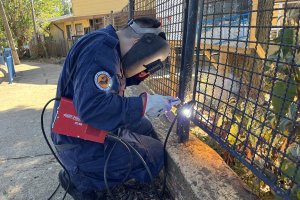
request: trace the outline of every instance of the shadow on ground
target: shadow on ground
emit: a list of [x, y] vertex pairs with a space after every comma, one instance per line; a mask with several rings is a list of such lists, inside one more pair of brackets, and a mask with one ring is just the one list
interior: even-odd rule
[[[40, 124], [40, 117], [43, 106], [47, 101], [55, 96], [56, 85], [61, 69], [59, 65], [33, 63], [26, 63], [20, 66], [16, 66], [17, 76], [13, 84], [9, 84], [5, 80], [0, 86], [0, 162], [0, 200], [48, 199], [58, 184], [57, 175], [61, 168], [51, 154], [42, 135]], [[134, 188], [124, 190], [124, 187], [119, 187], [114, 190], [117, 199], [156, 199], [149, 185], [136, 184]], [[45, 114], [45, 129], [50, 137], [50, 121], [52, 113], [52, 104]], [[53, 199], [62, 199], [63, 193], [61, 187]], [[157, 187], [161, 186], [161, 181], [158, 181]], [[68, 195], [66, 199], [72, 199]]]
[[[57, 176], [60, 167], [55, 161], [44, 141], [41, 131], [40, 124], [40, 115], [44, 104], [51, 98], [55, 97], [56, 84], [61, 68], [59, 65], [55, 65], [38, 63], [25, 63], [15, 67], [17, 75], [13, 84], [8, 84], [7, 79], [0, 84], [0, 133], [1, 137], [0, 142], [0, 199], [3, 200], [14, 199], [18, 200], [29, 199], [47, 199], [51, 194], [58, 183]], [[50, 106], [45, 119], [47, 127], [50, 127], [51, 110]], [[2, 65], [1, 69], [7, 70]]]

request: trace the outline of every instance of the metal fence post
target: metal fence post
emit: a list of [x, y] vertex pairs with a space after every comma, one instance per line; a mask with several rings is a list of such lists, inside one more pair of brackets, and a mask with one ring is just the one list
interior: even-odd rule
[[129, 20], [134, 18], [134, 0], [129, 0]]
[[[203, 22], [204, 8], [205, 0], [200, 0], [199, 7], [199, 12], [197, 32], [197, 43], [196, 56], [200, 55], [201, 38], [202, 32]], [[200, 63], [200, 61], [197, 57], [195, 65], [195, 78], [193, 92], [193, 100], [195, 100], [196, 99], [197, 87], [198, 72]]]
[[111, 23], [114, 27], [114, 11], [111, 11], [110, 16], [110, 25]]
[[13, 60], [12, 56], [8, 56], [6, 59], [7, 61], [7, 65], [9, 76], [9, 84], [12, 84], [13, 82], [14, 76], [15, 78], [15, 73]]
[[[179, 89], [179, 97], [184, 103], [187, 99], [188, 101], [187, 96], [192, 94], [192, 86], [191, 88], [192, 75], [193, 63], [195, 50], [196, 30], [198, 7], [199, 0], [189, 0], [188, 9], [188, 14], [187, 21], [184, 22], [186, 27], [185, 32], [186, 30], [186, 38], [184, 42], [184, 46], [183, 53], [184, 57], [183, 59], [183, 63], [181, 66], [180, 74]], [[177, 129], [177, 133], [179, 137], [179, 142], [183, 142], [189, 139], [189, 134], [190, 120], [182, 116], [179, 116], [178, 121]]]

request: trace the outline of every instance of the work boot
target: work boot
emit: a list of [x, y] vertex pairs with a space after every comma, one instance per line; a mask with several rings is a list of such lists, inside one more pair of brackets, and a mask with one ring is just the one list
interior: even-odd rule
[[[59, 181], [60, 185], [64, 188], [65, 192], [67, 190], [67, 193], [75, 199], [73, 200], [102, 200], [106, 199], [106, 193], [103, 191], [102, 191], [82, 192], [78, 191], [74, 185], [71, 181], [69, 181], [67, 173], [63, 170], [62, 169], [59, 173]], [[66, 189], [68, 188], [68, 190]]]

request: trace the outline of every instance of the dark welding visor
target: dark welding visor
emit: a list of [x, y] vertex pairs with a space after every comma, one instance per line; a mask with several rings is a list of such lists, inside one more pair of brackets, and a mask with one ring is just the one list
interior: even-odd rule
[[143, 35], [131, 49], [123, 56], [122, 61], [124, 72], [126, 78], [130, 78], [143, 71], [147, 71], [151, 73], [151, 74], [157, 71], [163, 67], [162, 61], [164, 61], [168, 56], [170, 52], [170, 48], [168, 43], [166, 40], [164, 32], [159, 28], [143, 28], [134, 22], [130, 20], [129, 25], [137, 34], [143, 34]]
[[162, 61], [161, 60], [157, 60], [147, 65], [145, 65], [143, 66], [147, 69], [145, 71], [150, 73], [151, 74], [152, 74], [158, 71], [163, 68], [164, 65]]

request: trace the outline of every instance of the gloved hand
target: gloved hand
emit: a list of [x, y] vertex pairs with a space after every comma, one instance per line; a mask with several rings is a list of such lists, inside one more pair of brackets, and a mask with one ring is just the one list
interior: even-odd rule
[[179, 98], [175, 98], [171, 96], [154, 95], [150, 95], [146, 93], [143, 93], [142, 96], [144, 99], [144, 109], [146, 114], [150, 117], [158, 117], [162, 114], [166, 112], [171, 110], [172, 106], [179, 105], [181, 102]]

